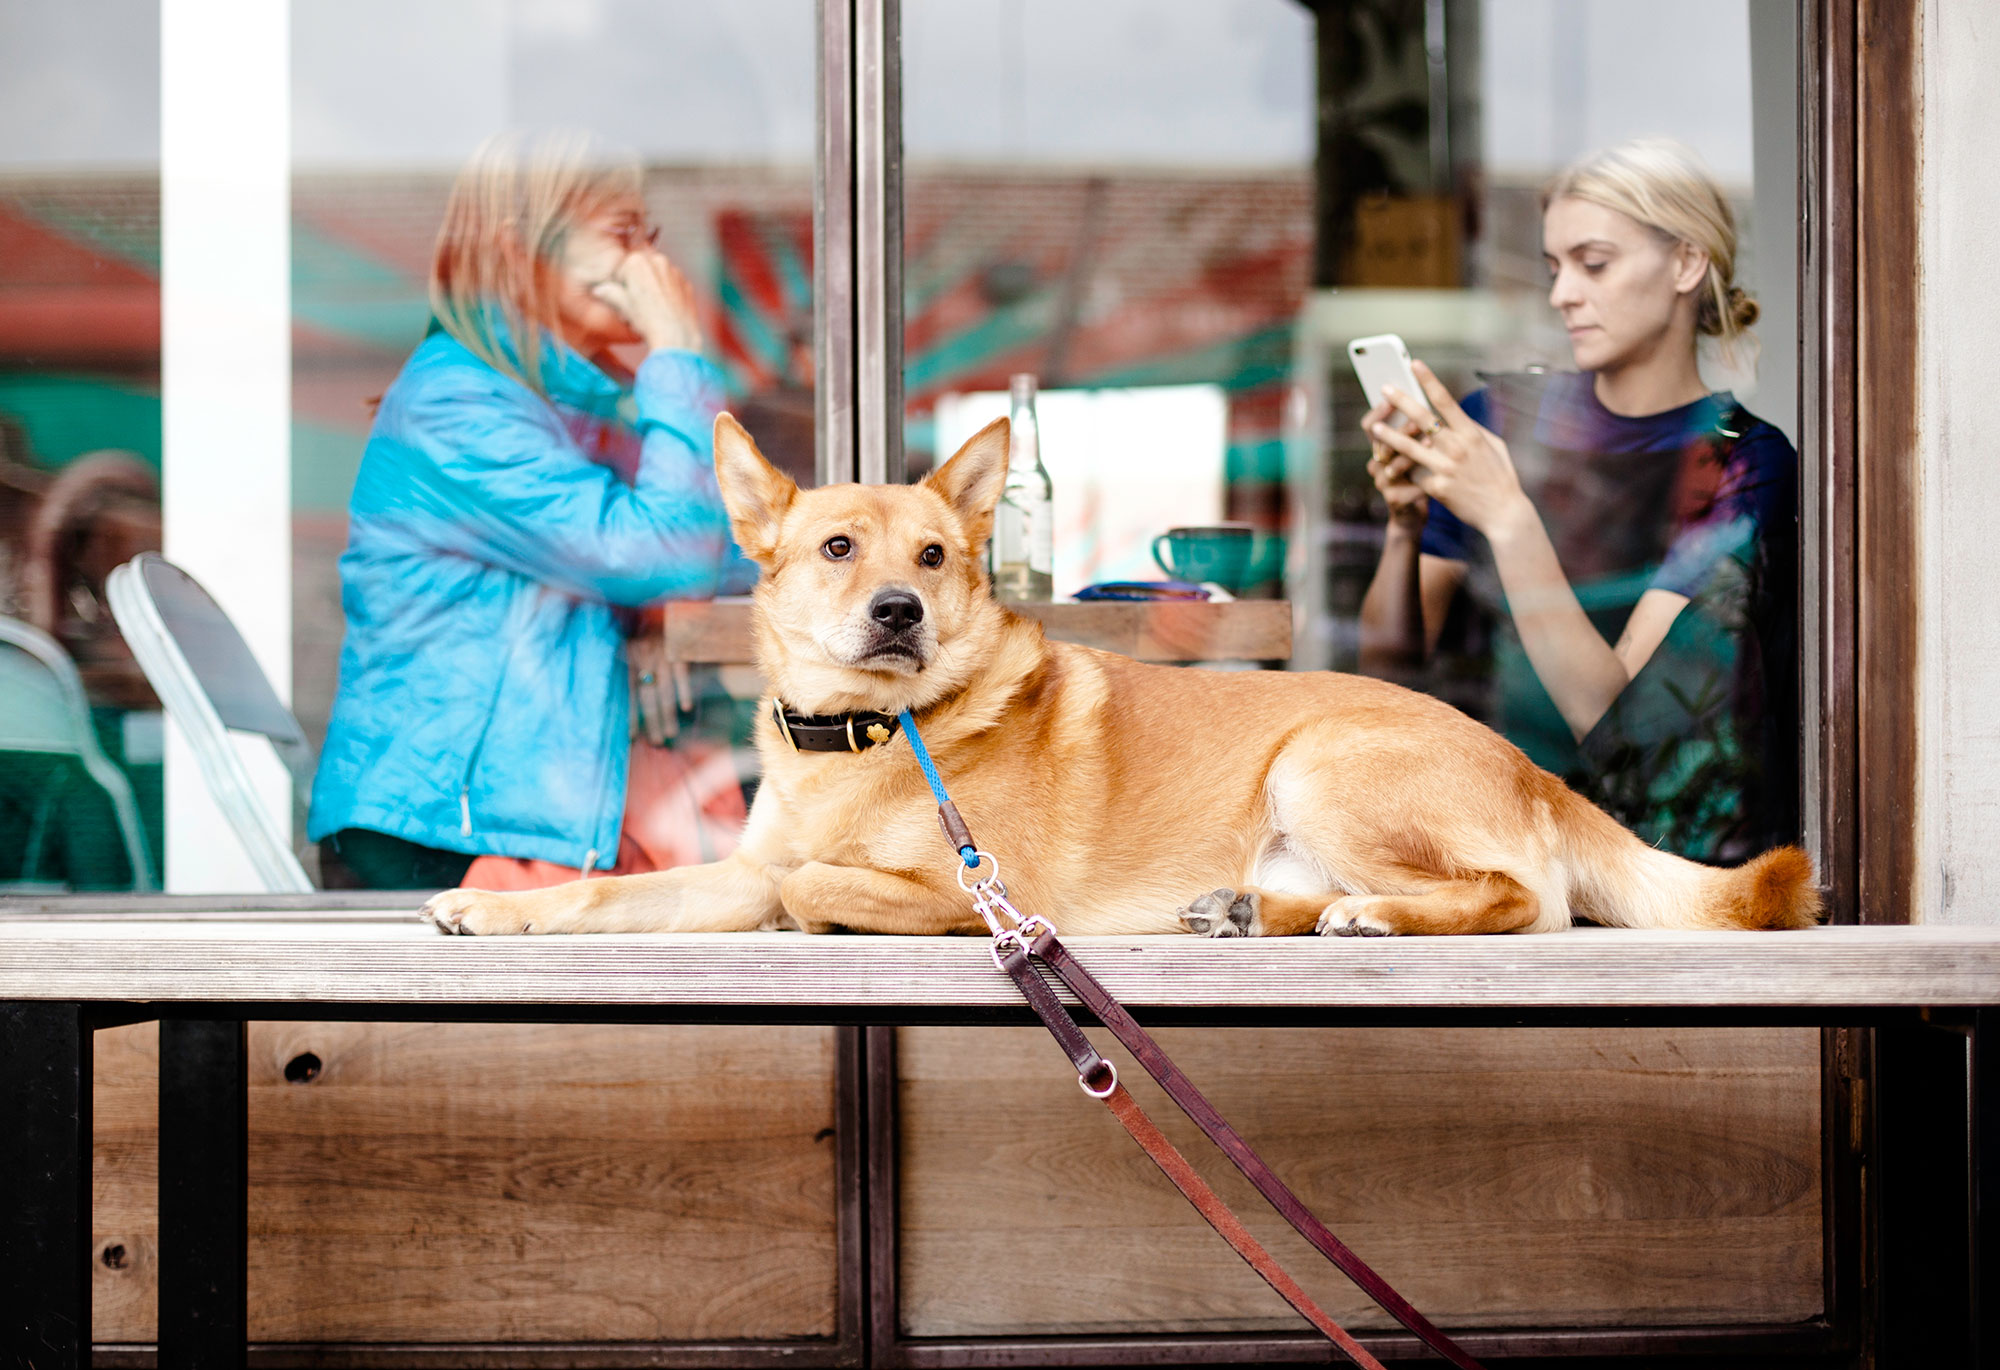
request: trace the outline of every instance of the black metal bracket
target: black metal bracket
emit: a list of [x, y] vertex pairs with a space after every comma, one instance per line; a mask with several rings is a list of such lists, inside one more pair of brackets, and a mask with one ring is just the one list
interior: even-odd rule
[[0, 1124], [0, 1364], [32, 1370], [87, 1370], [90, 1361], [91, 1291], [92, 1028], [85, 1006], [72, 1002], [0, 1002], [0, 1096], [5, 1112]]
[[159, 1124], [159, 1274], [158, 1365], [161, 1370], [242, 1370], [247, 1346], [248, 1134], [246, 1025], [242, 1021], [169, 1018], [160, 1023]]

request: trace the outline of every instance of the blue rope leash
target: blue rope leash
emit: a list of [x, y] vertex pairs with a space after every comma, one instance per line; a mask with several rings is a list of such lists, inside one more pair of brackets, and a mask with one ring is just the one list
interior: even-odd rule
[[937, 802], [941, 805], [949, 801], [949, 797], [927, 748], [922, 740], [909, 710], [905, 709], [899, 713], [899, 723], [909, 738], [918, 763]]
[[[941, 810], [950, 809], [955, 818], [956, 812], [934, 763], [917, 729], [910, 711], [906, 709], [898, 714], [900, 726], [909, 739], [914, 753], [926, 780]], [[959, 856], [968, 869], [976, 868], [981, 860], [972, 844], [968, 842], [958, 846]]]

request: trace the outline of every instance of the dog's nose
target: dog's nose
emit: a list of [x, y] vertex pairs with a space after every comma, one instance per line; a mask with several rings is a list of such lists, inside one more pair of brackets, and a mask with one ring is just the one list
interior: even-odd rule
[[923, 620], [924, 613], [922, 601], [912, 592], [898, 588], [880, 591], [871, 601], [869, 612], [872, 619], [893, 633], [900, 633]]

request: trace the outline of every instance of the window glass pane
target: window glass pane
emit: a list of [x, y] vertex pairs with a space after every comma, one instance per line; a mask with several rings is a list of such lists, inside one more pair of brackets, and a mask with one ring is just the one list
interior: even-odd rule
[[[513, 862], [493, 883], [712, 857], [731, 845], [756, 774], [746, 735], [754, 691], [738, 606], [675, 630], [668, 604], [747, 586], [706, 485], [710, 411], [724, 404], [755, 429], [767, 455], [805, 480], [813, 473], [814, 10], [810, 0], [604, 4], [289, 6], [289, 21], [215, 46], [188, 38], [215, 17], [185, 8], [166, 44], [154, 8], [97, 4], [7, 9], [0, 40], [0, 615], [52, 632], [57, 646], [7, 647], [7, 699], [45, 703], [41, 733], [0, 736], [0, 883], [13, 888], [231, 890], [362, 883], [437, 884], [477, 856]], [[285, 768], [226, 701], [227, 743], [273, 836], [260, 867], [171, 728], [107, 610], [106, 572], [163, 544], [194, 569], [250, 645], [209, 686], [301, 728]], [[165, 172], [175, 224], [222, 225], [232, 248], [166, 252], [176, 327], [165, 369], [178, 431], [260, 430], [269, 441], [183, 441], [169, 454], [162, 520], [162, 90], [183, 129]], [[289, 130], [290, 152], [191, 145], [188, 127], [217, 118]], [[319, 859], [327, 826], [365, 829], [353, 863]], [[91, 726], [64, 724], [66, 661], [79, 667]], [[455, 274], [439, 318], [429, 288], [442, 236]], [[230, 328], [265, 317], [263, 341], [228, 356]], [[216, 84], [213, 71], [233, 61], [270, 79]], [[290, 367], [270, 365], [290, 317]], [[464, 188], [454, 231], [444, 232], [455, 182]], [[523, 320], [549, 324], [537, 350]]]
[[[1671, 9], [1623, 0], [995, 0], [904, 7], [906, 445], [915, 471], [933, 466], [1008, 405], [1015, 376], [1036, 382], [1038, 447], [1053, 494], [1052, 594], [1060, 601], [1103, 582], [1205, 582], [1213, 636], [1149, 634], [1234, 682], [1188, 687], [1182, 712], [1123, 666], [1103, 665], [1114, 686], [1062, 705], [1122, 728], [1121, 798], [1062, 819], [1093, 844], [1085, 892], [1031, 911], [1079, 932], [1086, 899], [1188, 879], [1132, 920], [1190, 902], [1190, 928], [1228, 931], [1248, 900], [1209, 901], [1209, 886], [1258, 885], [1261, 930], [1307, 931], [1319, 917], [1453, 931], [1591, 899], [1581, 856], [1525, 861], [1560, 796], [1432, 701], [1352, 680], [1249, 677], [1247, 666], [1379, 676], [1449, 701], [1665, 850], [1731, 862], [1797, 835], [1797, 623], [1795, 6], [1714, 0]], [[1446, 1327], [1788, 1321], [1822, 1307], [1817, 1039], [1810, 1033], [1716, 1033], [1717, 1077], [1759, 1082], [1714, 1104], [1715, 1175], [1794, 1174], [1730, 1207], [1662, 1190], [1661, 1126], [1701, 1075], [1687, 1033], [1356, 1033], [1221, 1034], [1194, 1029], [1174, 1050], [1207, 1051], [1275, 1145], [1293, 1138], [1306, 1201], [1352, 1225], [1354, 1245]], [[900, 1326], [915, 1337], [1284, 1329], [1296, 1321], [1159, 1201], [1097, 1193], [1098, 1214], [1053, 1213], [1002, 1164], [981, 1171], [966, 1142], [1021, 1122], [1048, 1090], [1004, 1043], [917, 1027], [901, 1030]], [[1408, 352], [1434, 369], [1450, 430], [1426, 435], [1428, 503], [1372, 471], [1364, 392], [1348, 349], [1361, 339], [1368, 369]], [[1008, 1304], [1002, 1329], [965, 1290], [993, 1265], [1051, 1272]], [[1303, 1276], [1354, 1327], [1390, 1325], [1337, 1276]], [[1340, 1121], [1293, 1085], [1318, 1069], [1356, 1072]], [[1119, 841], [1148, 802], [1179, 843], [1158, 861]], [[1294, 632], [1277, 646], [1246, 650], [1239, 634], [1282, 599]], [[1589, 1251], [1650, 1245], [1646, 1294]], [[1728, 1249], [1752, 1300], [1719, 1313], [1716, 1249]], [[1088, 637], [1088, 603], [1043, 605], [1052, 636]], [[1269, 728], [1271, 761], [1231, 780], [1226, 764]], [[1050, 1141], [1086, 1171], [1089, 1137]], [[1149, 1253], [1121, 1270], [1101, 1258], [1116, 1248]], [[1547, 214], [1543, 189], [1581, 161]], [[1437, 899], [1345, 901], [1352, 890]]]
[[[752, 574], [729, 550], [712, 492], [707, 429], [720, 403], [752, 425], [771, 458], [810, 481], [814, 456], [812, 345], [813, 8], [809, 0], [718, 5], [609, 1], [429, 9], [416, 24], [406, 4], [293, 5], [293, 224], [294, 707], [321, 757], [310, 825], [331, 884], [500, 887], [573, 878], [585, 864], [631, 870], [717, 857], [732, 848], [755, 767], [747, 743], [755, 676], [695, 641], [677, 661], [662, 652], [664, 601], [745, 592]], [[547, 341], [539, 376], [518, 365], [517, 314], [529, 307], [504, 256], [514, 214], [534, 222], [556, 267], [559, 346]], [[437, 262], [458, 273], [437, 311], [429, 288]], [[655, 248], [687, 284], [687, 308], [651, 260]]]
[[162, 733], [158, 704], [117, 633], [105, 600], [106, 571], [160, 541], [160, 194], [159, 35], [157, 6], [114, 0], [83, 0], [72, 5], [0, 7], [0, 893], [156, 886], [160, 878]]
[[[913, 473], [940, 459], [1006, 405], [1012, 375], [1038, 382], [1041, 452], [1053, 486], [1052, 588], [1059, 599], [1102, 582], [1190, 580], [1244, 599], [1288, 598], [1296, 627], [1286, 665], [1377, 674], [1441, 696], [1499, 731], [1650, 840], [1702, 860], [1738, 860], [1797, 834], [1795, 16], [1782, 2], [1707, 0], [1663, 32], [1648, 5], [1571, 0], [1452, 0], [1311, 8], [1270, 0], [1185, 5], [1014, 3], [908, 7], [904, 15], [906, 435]], [[1430, 441], [1485, 459], [1416, 508], [1398, 486], [1395, 518], [1370, 472], [1365, 400], [1348, 343], [1393, 333], [1467, 408], [1462, 430]], [[1568, 167], [1570, 188], [1543, 214], [1542, 193]]]

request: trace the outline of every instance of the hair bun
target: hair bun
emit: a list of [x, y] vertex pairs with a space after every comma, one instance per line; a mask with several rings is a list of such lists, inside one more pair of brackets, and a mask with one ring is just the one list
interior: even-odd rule
[[1757, 301], [1740, 286], [1730, 285], [1726, 291], [1727, 309], [1735, 330], [1747, 329], [1757, 322], [1761, 311]]

